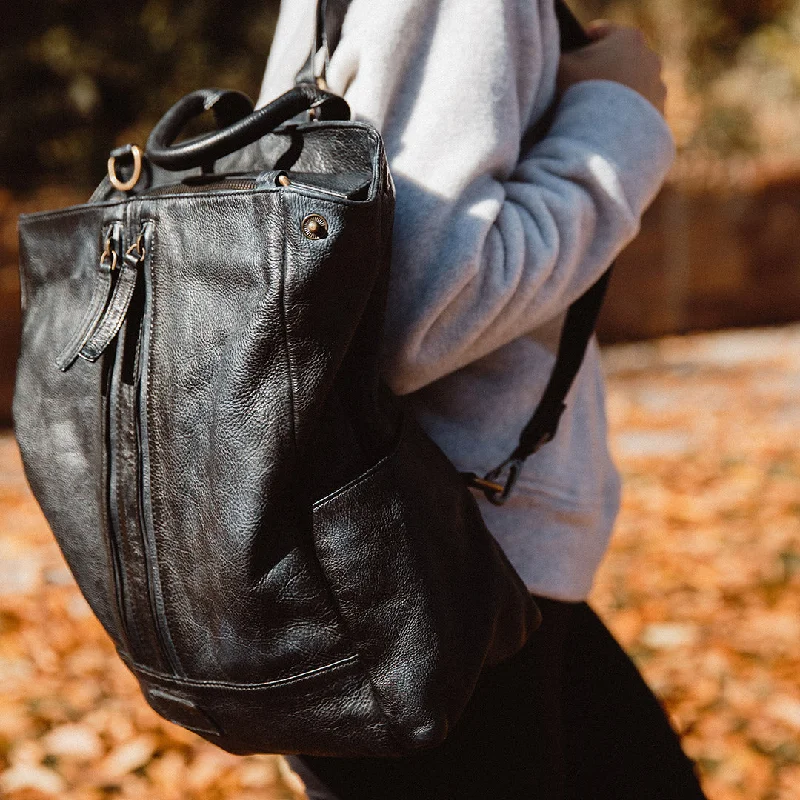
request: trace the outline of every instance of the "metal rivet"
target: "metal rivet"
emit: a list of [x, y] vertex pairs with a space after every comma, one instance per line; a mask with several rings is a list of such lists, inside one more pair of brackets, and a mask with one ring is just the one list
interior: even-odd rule
[[325, 238], [328, 232], [328, 224], [325, 218], [318, 214], [312, 214], [305, 217], [302, 223], [302, 229], [305, 236], [310, 239], [317, 240]]

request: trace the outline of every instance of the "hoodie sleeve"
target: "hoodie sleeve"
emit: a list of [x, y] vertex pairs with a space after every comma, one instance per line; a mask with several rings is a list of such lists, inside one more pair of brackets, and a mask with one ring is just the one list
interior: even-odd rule
[[558, 64], [558, 32], [551, 0], [352, 0], [328, 74], [329, 86], [346, 97], [357, 117], [374, 123], [383, 134], [397, 191], [392, 270], [386, 319], [384, 373], [391, 388], [401, 394], [413, 392], [557, 317], [596, 280], [638, 231], [641, 214], [654, 198], [674, 158], [674, 142], [660, 113], [635, 91], [612, 81], [594, 80], [573, 85], [562, 97], [548, 135], [523, 152], [519, 143], [552, 101]]

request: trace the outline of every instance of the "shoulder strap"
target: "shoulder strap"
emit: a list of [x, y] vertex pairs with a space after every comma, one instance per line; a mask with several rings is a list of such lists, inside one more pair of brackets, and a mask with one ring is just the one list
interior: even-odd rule
[[338, 44], [345, 15], [351, 0], [317, 0], [315, 31], [315, 36], [308, 58], [295, 77], [295, 83], [314, 83], [320, 88], [326, 89], [326, 74], [329, 61]]
[[[506, 460], [481, 478], [473, 473], [462, 473], [470, 485], [484, 492], [491, 502], [501, 505], [508, 499], [527, 459], [555, 437], [561, 417], [566, 407], [565, 400], [581, 366], [599, 315], [613, 268], [613, 263], [606, 272], [580, 297], [568, 309], [562, 329], [556, 360], [549, 382], [532, 417], [521, 434], [516, 448]], [[563, 0], [555, 0], [555, 9], [559, 23], [561, 51], [567, 52], [589, 44], [591, 39]], [[534, 131], [537, 136], [543, 136], [552, 120], [552, 108], [550, 113], [545, 115], [544, 126]]]
[[[474, 473], [461, 473], [469, 485], [484, 492], [489, 500], [498, 505], [503, 503], [509, 496], [526, 460], [555, 437], [560, 419], [566, 407], [565, 400], [579, 370], [598, 318], [612, 270], [613, 264], [597, 282], [569, 307], [562, 329], [556, 361], [549, 381], [534, 414], [522, 432], [516, 448], [504, 462], [481, 478]], [[298, 83], [315, 83], [325, 89], [325, 78], [328, 62], [338, 43], [343, 22], [350, 0], [318, 0], [317, 4], [315, 37], [308, 59], [295, 78]], [[555, 8], [559, 24], [561, 50], [566, 52], [587, 45], [591, 40], [563, 0], [555, 0]], [[553, 113], [545, 115], [542, 126], [533, 131], [537, 137], [544, 135]]]

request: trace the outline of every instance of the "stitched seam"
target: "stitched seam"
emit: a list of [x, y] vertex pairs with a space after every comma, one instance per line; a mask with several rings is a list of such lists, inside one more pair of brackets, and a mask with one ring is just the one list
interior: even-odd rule
[[[142, 352], [143, 357], [141, 367], [146, 370], [147, 399], [152, 396], [152, 373], [149, 362], [152, 349], [155, 312], [156, 280], [156, 266], [158, 243], [155, 233], [156, 220], [152, 217], [141, 220], [141, 226], [152, 225], [153, 229], [149, 244], [150, 257], [142, 266], [145, 277], [149, 271], [151, 287], [151, 299], [147, 323], [148, 331], [148, 348], [146, 353]], [[160, 567], [157, 549], [153, 546], [152, 563], [154, 569], [147, 569], [147, 581], [159, 581], [153, 609], [155, 627], [158, 640], [165, 637], [160, 636], [159, 621], [155, 616], [160, 618], [167, 641], [163, 643], [167, 663], [174, 659], [180, 671], [184, 669], [175, 647], [164, 606], [160, 576]], [[155, 506], [160, 501], [153, 490], [152, 466], [148, 470], [150, 501], [150, 516], [155, 517]], [[149, 461], [149, 421], [145, 420], [148, 432], [148, 442], [141, 441], [139, 459], [143, 460], [143, 452], [146, 447]], [[144, 528], [142, 532], [145, 541], [148, 537], [146, 516], [149, 510], [143, 507]], [[139, 415], [148, 415], [148, 403], [140, 403]], [[155, 527], [153, 523], [153, 545], [155, 545]], [[156, 593], [155, 584], [151, 590]], [[148, 547], [145, 543], [145, 554]]]
[[90, 302], [81, 320], [69, 342], [63, 347], [56, 359], [56, 364], [60, 369], [65, 362], [74, 362], [74, 351], [82, 349], [85, 345], [85, 339], [90, 338], [93, 332], [93, 327], [87, 330], [91, 320], [103, 310], [100, 294], [103, 290], [103, 281], [101, 276], [96, 282]]
[[[289, 398], [292, 442], [294, 446], [294, 457], [295, 463], [299, 462], [299, 450], [297, 442], [296, 423], [295, 415], [296, 411], [295, 400], [295, 378], [289, 344], [286, 305], [286, 275], [288, 259], [287, 254], [287, 245], [288, 235], [284, 235], [283, 239], [282, 262], [280, 273], [280, 298], [281, 328], [283, 335], [284, 350], [289, 378]], [[285, 204], [278, 194], [280, 208], [283, 218], [283, 230], [288, 233], [288, 217]]]
[[340, 668], [359, 660], [358, 655], [352, 655], [323, 666], [315, 668], [283, 678], [259, 683], [233, 683], [221, 681], [209, 681], [183, 678], [158, 672], [150, 669], [122, 656], [123, 660], [135, 671], [158, 680], [175, 684], [200, 688], [216, 688], [240, 691], [255, 691], [277, 687], [310, 678], [320, 674]]
[[331, 586], [327, 574], [323, 568], [317, 552], [316, 541], [312, 535], [314, 554], [315, 552], [317, 563], [327, 585], [330, 598], [342, 629], [345, 636], [355, 651], [355, 655], [351, 657], [359, 662], [362, 673], [376, 706], [383, 718], [386, 731], [389, 737], [401, 751], [406, 750], [394, 731], [394, 721], [387, 712], [382, 702], [380, 694], [377, 690], [370, 670], [359, 649], [356, 645], [356, 641], [342, 612], [336, 593]]
[[[282, 195], [277, 195], [283, 218], [283, 227], [287, 234], [283, 239], [283, 261], [281, 271], [280, 304], [285, 353], [289, 375], [289, 390], [291, 411], [292, 437], [295, 449], [295, 459], [299, 459], [299, 451], [296, 434], [294, 388], [294, 374], [289, 344], [286, 305], [286, 276], [288, 265], [287, 249], [289, 234], [289, 215]], [[320, 562], [312, 529], [311, 543], [312, 550], [321, 581], [329, 598], [344, 637], [354, 651], [354, 655], [348, 657], [345, 662], [358, 662], [361, 667], [361, 672], [366, 679], [376, 704], [385, 717], [386, 713], [377, 699], [370, 674], [365, 668], [363, 660], [344, 617], [327, 575]], [[389, 734], [394, 738], [390, 729]]]
[[[110, 497], [112, 473], [108, 449], [112, 443], [113, 437], [111, 418], [113, 411], [111, 400], [111, 386], [113, 379], [113, 365], [109, 365], [109, 372], [104, 379], [105, 387], [105, 394], [102, 403], [102, 410], [104, 446], [100, 451], [98, 459], [103, 477], [101, 510], [100, 512], [103, 529], [107, 534], [111, 529], [111, 504]], [[117, 597], [116, 573], [112, 543], [110, 535], [104, 535], [103, 539], [105, 555], [107, 559], [108, 567], [112, 570], [113, 578], [109, 585], [110, 590], [108, 596], [111, 614], [117, 625], [117, 634], [127, 648], [131, 648], [130, 638], [124, 620], [124, 611]]]
[[118, 207], [122, 207], [131, 202], [131, 199], [121, 201], [100, 203], [87, 203], [62, 209], [29, 213], [29, 214], [19, 214], [20, 221], [23, 225], [27, 220], [33, 221], [62, 216], [66, 217], [87, 212], [89, 210]]
[[[121, 506], [118, 511], [119, 519], [125, 519], [125, 530], [127, 534], [133, 535], [134, 530], [139, 535], [137, 530], [138, 524], [135, 520], [133, 525], [129, 524], [128, 515], [122, 501], [122, 494], [118, 491], [118, 505]], [[136, 432], [135, 411], [127, 414], [126, 434], [129, 442], [136, 442]], [[134, 612], [131, 619], [134, 628], [138, 646], [142, 648], [142, 642], [146, 641], [142, 633], [140, 617]], [[124, 345], [120, 357], [124, 362]], [[119, 390], [119, 394], [123, 393], [124, 389], [121, 384]], [[133, 512], [138, 514], [138, 508], [134, 507]], [[118, 417], [121, 413], [121, 408], [118, 407]], [[138, 506], [138, 496], [134, 502]], [[123, 449], [118, 445], [117, 452]], [[120, 362], [120, 371], [124, 365]], [[121, 429], [122, 425], [118, 423], [118, 429]], [[144, 560], [144, 548], [143, 548], [142, 556]]]
[[[377, 689], [375, 685], [372, 673], [367, 664], [362, 658], [362, 665], [368, 681], [374, 700], [384, 719], [387, 732], [390, 738], [401, 751], [406, 750], [400, 739], [395, 732], [395, 721], [388, 713], [383, 703], [383, 699]], [[383, 237], [383, 228], [384, 218], [382, 212], [378, 215], [378, 232], [379, 242]], [[406, 422], [404, 417], [400, 433], [393, 454], [397, 451], [402, 440]], [[381, 212], [384, 210], [381, 202]]]
[[[113, 294], [107, 306], [108, 312], [102, 321], [99, 327], [93, 330], [88, 340], [81, 349], [81, 355], [85, 354], [89, 358], [98, 358], [119, 332], [125, 319], [136, 281], [136, 273], [129, 283], [123, 283], [122, 277], [118, 278]], [[122, 298], [122, 308], [116, 307], [118, 298]]]
[[[93, 330], [86, 330], [90, 319], [102, 311], [101, 304], [101, 299], [98, 295], [102, 286], [102, 277], [95, 281], [95, 287], [89, 304], [81, 320], [69, 342], [63, 348], [56, 359], [56, 364], [59, 368], [69, 358], [73, 356], [73, 352], [76, 348], [81, 349], [85, 343], [83, 339], [91, 337]], [[113, 222], [103, 226], [102, 237], [104, 241], [117, 223]], [[113, 280], [110, 271], [109, 273], [109, 285]], [[109, 292], [106, 290], [106, 298]], [[81, 347], [77, 348], [80, 343]]]
[[[383, 716], [387, 734], [399, 748], [403, 749], [394, 732], [392, 722], [380, 700], [370, 672], [366, 665], [341, 609], [338, 599], [320, 559], [312, 528], [311, 543], [316, 565], [345, 638], [350, 644], [355, 654], [352, 658], [356, 659], [361, 666], [362, 673], [371, 692], [375, 705]], [[284, 332], [284, 342], [290, 377], [290, 396], [292, 404], [292, 431], [296, 455], [298, 451], [294, 415], [294, 379], [289, 351], [286, 308], [285, 282], [288, 259], [287, 255], [289, 215], [282, 195], [278, 195], [283, 215], [284, 229], [287, 233], [283, 241], [283, 263], [281, 273], [281, 300], [282, 328]]]
[[404, 437], [407, 425], [407, 417], [404, 413], [399, 429], [397, 437], [390, 451], [372, 466], [355, 478], [333, 492], [314, 502], [312, 506], [312, 511], [318, 511], [341, 495], [368, 479], [383, 468], [396, 454]]

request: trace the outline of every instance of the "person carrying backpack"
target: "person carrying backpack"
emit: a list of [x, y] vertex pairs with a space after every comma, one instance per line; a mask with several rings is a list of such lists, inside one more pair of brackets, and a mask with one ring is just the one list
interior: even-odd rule
[[[567, 308], [596, 282], [638, 230], [642, 213], [653, 200], [674, 159], [675, 145], [663, 117], [666, 92], [659, 59], [638, 30], [598, 21], [589, 28], [592, 44], [561, 56], [554, 0], [352, 0], [325, 75], [330, 90], [345, 97], [355, 116], [377, 126], [384, 139], [397, 193], [390, 288], [385, 329], [384, 377], [392, 391], [406, 396], [422, 426], [459, 469], [492, 468], [512, 451], [550, 376]], [[417, 755], [394, 759], [290, 757], [312, 800], [486, 798], [685, 800], [704, 797], [693, 768], [660, 706], [636, 668], [586, 602], [597, 567], [605, 553], [619, 505], [620, 481], [608, 452], [602, 368], [597, 343], [592, 340], [569, 396], [556, 438], [530, 459], [507, 503], [499, 507], [478, 496], [484, 519], [542, 609], [543, 623], [519, 655], [486, 672], [464, 716], [443, 745]], [[284, 0], [263, 82], [260, 105], [290, 89], [306, 58], [315, 23], [315, 0]], [[544, 136], [531, 136], [553, 106], [552, 120]]]

